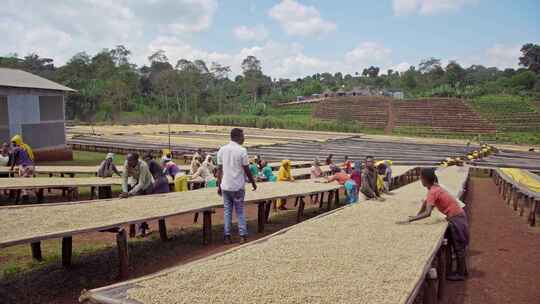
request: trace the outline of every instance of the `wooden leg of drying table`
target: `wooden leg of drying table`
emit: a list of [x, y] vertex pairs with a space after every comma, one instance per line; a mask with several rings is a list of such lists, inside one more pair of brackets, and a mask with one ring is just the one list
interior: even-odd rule
[[270, 217], [269, 219], [271, 209], [272, 207], [272, 201], [267, 201], [265, 204], [265, 224], [268, 223], [270, 223]]
[[258, 218], [257, 216], [258, 224], [258, 233], [260, 233], [264, 232], [264, 228], [266, 221], [266, 203], [263, 201], [257, 203], [258, 213]]
[[204, 211], [203, 214], [203, 244], [207, 245], [211, 243], [212, 241], [212, 220], [211, 215], [212, 217], [212, 211]]
[[330, 211], [332, 207], [332, 201], [334, 197], [334, 191], [330, 191], [328, 194], [327, 205], [327, 211]]
[[43, 260], [41, 248], [41, 242], [33, 242], [32, 244], [31, 242], [31, 247], [32, 257], [34, 260], [41, 261]]
[[165, 219], [160, 219], [159, 221], [158, 219], [159, 232], [161, 241], [168, 241], [167, 231]]
[[38, 189], [36, 193], [37, 195], [37, 203], [43, 203], [44, 201], [44, 189], [42, 188], [40, 189]]
[[130, 224], [129, 227], [129, 237], [133, 238], [134, 237], [136, 236], [136, 228], [135, 224]]
[[71, 266], [72, 262], [72, 237], [65, 237], [63, 238], [62, 239], [62, 265], [67, 268]]
[[438, 285], [438, 299], [442, 299], [444, 296], [446, 284], [446, 275], [447, 271], [446, 269], [447, 263], [446, 261], [448, 253], [448, 240], [444, 238], [441, 248], [439, 249], [438, 258], [438, 270], [437, 268], [439, 280]]
[[321, 192], [320, 194], [319, 205], [319, 209], [322, 209], [323, 208], [324, 198], [324, 192]]
[[428, 272], [426, 276], [426, 280], [424, 290], [424, 294], [423, 303], [426, 304], [436, 304], [437, 302], [437, 271], [435, 268], [431, 268]]
[[303, 221], [302, 220], [303, 215], [304, 211], [305, 205], [304, 197], [300, 197], [299, 201], [299, 205], [297, 213], [297, 222]]
[[127, 234], [125, 229], [121, 229], [117, 234], [117, 242], [119, 261], [119, 278], [124, 279], [128, 277], [129, 273], [129, 264], [128, 241]]

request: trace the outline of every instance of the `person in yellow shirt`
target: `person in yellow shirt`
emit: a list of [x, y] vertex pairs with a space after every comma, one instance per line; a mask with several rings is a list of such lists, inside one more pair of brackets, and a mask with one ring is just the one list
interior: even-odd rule
[[[291, 161], [286, 159], [287, 160], [282, 160], [280, 168], [278, 172], [278, 182], [283, 181], [288, 181], [292, 182], [294, 181], [294, 177], [292, 175], [291, 165]], [[281, 199], [277, 201], [277, 207], [281, 210], [287, 210], [286, 204], [286, 200], [282, 199]]]

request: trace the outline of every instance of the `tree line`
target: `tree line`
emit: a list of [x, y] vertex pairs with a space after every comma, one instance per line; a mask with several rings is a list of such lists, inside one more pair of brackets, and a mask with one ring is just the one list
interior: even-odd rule
[[66, 99], [66, 113], [68, 118], [83, 121], [158, 121], [199, 122], [209, 114], [245, 113], [263, 115], [268, 105], [294, 100], [298, 96], [308, 96], [326, 91], [350, 90], [357, 86], [381, 90], [388, 89], [404, 91], [407, 97], [459, 97], [470, 98], [490, 94], [510, 94], [540, 98], [540, 46], [528, 43], [521, 48], [522, 55], [516, 59], [521, 67], [517, 69], [501, 69], [476, 65], [464, 67], [454, 60], [443, 67], [439, 58], [428, 58], [404, 72], [389, 70], [383, 72], [376, 66], [366, 67], [353, 74], [331, 73], [318, 73], [295, 79], [276, 79], [264, 74], [260, 60], [253, 56], [247, 56], [241, 64], [242, 73], [232, 78], [230, 67], [214, 62], [181, 59], [172, 63], [162, 49], [148, 57], [148, 63], [141, 67], [130, 62], [131, 51], [121, 45], [111, 49], [104, 49], [93, 56], [83, 52], [76, 54], [62, 66], [55, 66], [53, 59], [40, 57], [37, 53], [20, 58], [15, 54], [0, 58], [0, 67], [21, 69], [63, 84], [77, 90], [77, 94], [69, 94]]

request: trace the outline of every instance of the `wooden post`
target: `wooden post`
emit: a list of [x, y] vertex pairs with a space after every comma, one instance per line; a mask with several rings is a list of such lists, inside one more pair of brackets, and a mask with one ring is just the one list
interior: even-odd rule
[[62, 265], [67, 268], [71, 266], [72, 262], [72, 237], [63, 237], [62, 240]]
[[338, 189], [336, 190], [335, 191], [335, 206], [338, 206], [340, 204], [340, 200], [339, 189]]
[[208, 244], [212, 242], [212, 217], [211, 219], [212, 212], [210, 211], [204, 211], [203, 214], [203, 244], [207, 245]]
[[300, 205], [299, 205], [297, 213], [297, 217], [296, 221], [299, 222], [303, 221], [302, 220], [303, 215], [304, 211], [305, 205], [304, 197], [300, 197], [299, 202]]
[[130, 224], [129, 227], [129, 237], [133, 238], [134, 237], [136, 236], [136, 225], [134, 224]]
[[165, 219], [159, 219], [158, 222], [160, 238], [162, 242], [168, 241], [166, 224]]
[[437, 302], [437, 271], [435, 268], [431, 268], [428, 272], [426, 276], [424, 291], [424, 295], [423, 302], [425, 304], [436, 304]]
[[31, 243], [31, 247], [32, 257], [34, 260], [41, 261], [43, 260], [41, 248], [41, 244], [38, 240], [38, 242], [35, 242]]
[[128, 241], [127, 235], [125, 229], [120, 229], [117, 234], [116, 238], [117, 242], [119, 262], [119, 278], [124, 279], [128, 277], [129, 271], [129, 262]]
[[[530, 204], [529, 219], [529, 223], [531, 227], [534, 227], [536, 224], [536, 215], [537, 203], [533, 197], [531, 197], [530, 200]], [[529, 198], [524, 198], [527, 199]]]
[[334, 195], [334, 191], [330, 191], [328, 195], [327, 204], [327, 211], [330, 211], [332, 207], [332, 202]]
[[197, 223], [198, 221], [199, 214], [197, 211], [194, 216], [194, 223]]
[[266, 203], [263, 201], [261, 201], [257, 203], [258, 213], [258, 218], [257, 216], [258, 224], [258, 233], [260, 233], [264, 232], [264, 226], [266, 222]]
[[518, 189], [516, 189], [513, 194], [513, 200], [512, 202], [514, 211], [517, 211], [518, 209], [518, 202], [520, 194], [518, 191]]

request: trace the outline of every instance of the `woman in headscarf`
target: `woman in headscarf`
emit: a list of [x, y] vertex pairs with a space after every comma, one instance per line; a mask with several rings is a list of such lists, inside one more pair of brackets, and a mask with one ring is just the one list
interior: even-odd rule
[[204, 161], [193, 175], [192, 174], [191, 180], [196, 180], [198, 179], [202, 181], [205, 181], [210, 178], [213, 177], [213, 174], [210, 169], [210, 163], [206, 161], [205, 162]]
[[353, 171], [351, 175], [351, 179], [354, 181], [357, 186], [356, 189], [357, 193], [357, 195], [360, 190], [361, 183], [362, 167], [362, 162], [360, 161], [355, 161], [354, 163], [354, 167]]
[[163, 171], [166, 176], [170, 176], [174, 182], [174, 192], [180, 192], [187, 191], [187, 178], [175, 162], [171, 159], [169, 155], [164, 154], [160, 162], [161, 167]]
[[[27, 178], [33, 177], [34, 173], [34, 155], [32, 150], [30, 146], [25, 143], [20, 135], [15, 135], [11, 140], [13, 146], [12, 155], [11, 171], [13, 171], [15, 166], [18, 166], [19, 170], [19, 176]], [[28, 201], [28, 194], [27, 190], [21, 190], [23, 201]]]
[[[310, 169], [310, 177], [311, 179], [315, 179], [322, 178], [324, 173], [320, 167], [320, 162], [318, 158], [316, 158], [313, 162], [312, 166]], [[311, 196], [310, 194], [310, 199], [313, 204], [318, 204], [319, 202], [319, 195], [317, 194], [312, 194]]]
[[277, 181], [277, 177], [274, 175], [273, 170], [269, 163], [267, 161], [263, 160], [262, 160], [260, 165], [262, 166], [262, 175], [266, 181], [273, 182]]
[[195, 174], [201, 165], [201, 157], [197, 152], [193, 157], [191, 162], [190, 169], [190, 174]]
[[321, 168], [320, 167], [320, 163], [318, 159], [316, 158], [313, 162], [312, 166], [310, 169], [310, 177], [311, 179], [315, 179], [323, 177], [323, 172]]
[[[280, 168], [278, 174], [278, 181], [288, 181], [292, 182], [294, 181], [294, 177], [292, 175], [291, 165], [291, 161], [287, 159], [286, 160], [282, 160]], [[286, 204], [286, 200], [284, 199], [279, 199], [277, 203], [277, 207], [281, 210], [287, 210]]]
[[[97, 174], [98, 177], [108, 178], [113, 176], [113, 174], [117, 174], [121, 178], [121, 174], [113, 162], [114, 158], [114, 153], [107, 153], [105, 160], [102, 161], [98, 169]], [[98, 186], [98, 198], [101, 199], [112, 198], [112, 186]]]
[[213, 173], [215, 169], [215, 165], [214, 165], [212, 156], [209, 154], [207, 154], [203, 163], [204, 164], [207, 166], [211, 173]]
[[377, 168], [380, 179], [378, 182], [380, 185], [382, 192], [387, 193], [390, 191], [390, 188], [392, 180], [392, 171], [391, 167], [392, 161], [388, 160], [384, 160], [376, 163]]

